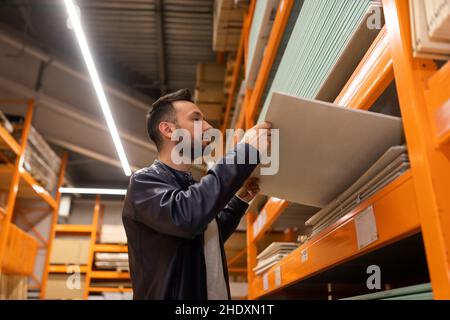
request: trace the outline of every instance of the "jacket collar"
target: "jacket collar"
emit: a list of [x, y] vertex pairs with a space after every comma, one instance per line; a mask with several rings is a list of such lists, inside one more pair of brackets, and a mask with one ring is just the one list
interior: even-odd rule
[[180, 181], [184, 183], [192, 184], [195, 182], [193, 178], [192, 173], [188, 171], [183, 171], [177, 170], [165, 164], [159, 160], [156, 159], [153, 164], [155, 166], [162, 169], [168, 173], [178, 181]]

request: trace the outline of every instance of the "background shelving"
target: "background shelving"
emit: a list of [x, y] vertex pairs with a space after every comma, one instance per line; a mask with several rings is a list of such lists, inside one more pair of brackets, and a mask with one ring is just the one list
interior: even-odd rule
[[[26, 106], [27, 110], [21, 133], [20, 144], [0, 123], [0, 145], [3, 151], [12, 150], [13, 158], [4, 157], [2, 152], [2, 163], [0, 167], [0, 191], [6, 196], [4, 205], [0, 205], [1, 209], [0, 230], [0, 265], [1, 281], [7, 283], [13, 274], [21, 284], [21, 292], [17, 298], [23, 299], [27, 297], [28, 288], [39, 291], [41, 287], [41, 280], [42, 274], [35, 264], [37, 255], [48, 256], [51, 243], [47, 234], [43, 234], [36, 227], [40, 220], [47, 218], [51, 220], [56, 217], [60, 197], [59, 188], [63, 182], [66, 160], [64, 155], [59, 171], [59, 177], [53, 190], [48, 191], [42, 186], [35, 179], [23, 166], [25, 154], [27, 150], [33, 112], [35, 105], [33, 100], [16, 101], [7, 100], [1, 101], [2, 105], [12, 105], [18, 108]], [[39, 221], [30, 218], [37, 213], [42, 214]]]

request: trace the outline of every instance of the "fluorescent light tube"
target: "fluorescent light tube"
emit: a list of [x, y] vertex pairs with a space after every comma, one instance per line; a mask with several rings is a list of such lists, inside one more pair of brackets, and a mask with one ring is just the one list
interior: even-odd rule
[[93, 194], [114, 195], [125, 195], [127, 190], [125, 189], [116, 189], [94, 188], [80, 188], [66, 187], [62, 187], [59, 189], [60, 193], [69, 194]]
[[119, 135], [118, 131], [113, 118], [111, 112], [107, 99], [91, 54], [81, 23], [78, 11], [72, 0], [63, 0], [66, 7], [69, 18], [77, 39], [79, 46], [90, 76], [93, 85], [101, 107], [114, 144], [125, 174], [129, 177], [131, 174], [131, 170], [122, 144]]

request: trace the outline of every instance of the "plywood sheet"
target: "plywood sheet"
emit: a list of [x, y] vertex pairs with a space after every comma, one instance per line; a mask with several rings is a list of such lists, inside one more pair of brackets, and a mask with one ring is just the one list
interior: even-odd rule
[[402, 125], [400, 118], [365, 111], [342, 108], [329, 103], [295, 97], [280, 93], [273, 92], [270, 103], [265, 119], [273, 124], [273, 129], [279, 129], [279, 171], [274, 175], [260, 175], [260, 193], [298, 203], [322, 208], [350, 186], [391, 146], [402, 144], [404, 139]]

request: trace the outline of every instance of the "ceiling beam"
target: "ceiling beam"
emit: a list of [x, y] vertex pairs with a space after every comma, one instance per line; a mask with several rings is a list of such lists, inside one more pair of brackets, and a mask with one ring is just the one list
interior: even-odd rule
[[[89, 76], [85, 72], [81, 72], [51, 56], [39, 49], [29, 45], [13, 36], [9, 35], [9, 30], [4, 26], [0, 26], [0, 41], [1, 41], [34, 57], [35, 58], [46, 62], [48, 67], [51, 65], [84, 82], [91, 83]], [[129, 89], [120, 84], [114, 85], [109, 84], [110, 81], [106, 81], [103, 85], [107, 94], [114, 96], [127, 102], [133, 107], [148, 111], [149, 105], [152, 101], [145, 101], [133, 96], [137, 92], [127, 92]]]
[[[37, 92], [23, 85], [2, 77], [0, 77], [0, 87], [7, 89], [20, 96], [29, 97], [35, 97], [38, 103], [42, 106], [50, 109], [53, 111], [61, 114], [76, 121], [97, 129], [104, 131], [105, 133], [109, 133], [109, 130], [106, 125], [94, 118], [90, 115], [84, 114], [75, 107], [54, 98], [42, 92]], [[125, 132], [123, 130], [119, 130], [119, 136], [126, 141], [153, 152], [158, 152], [155, 145], [133, 135]]]
[[156, 27], [157, 41], [159, 68], [159, 76], [161, 92], [163, 94], [165, 94], [167, 90], [166, 67], [165, 51], [164, 30], [164, 10], [162, 0], [155, 0]]
[[[54, 137], [46, 135], [46, 140], [51, 143], [58, 146], [70, 151], [74, 152], [92, 159], [105, 163], [118, 168], [123, 168], [119, 160], [113, 160], [110, 156], [104, 155], [95, 151], [76, 145], [64, 140]], [[131, 166], [132, 171], [138, 170], [139, 168], [135, 166]]]

